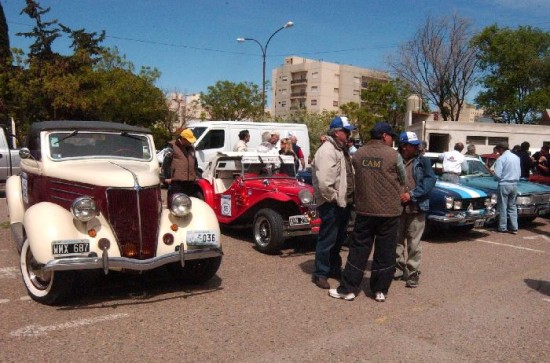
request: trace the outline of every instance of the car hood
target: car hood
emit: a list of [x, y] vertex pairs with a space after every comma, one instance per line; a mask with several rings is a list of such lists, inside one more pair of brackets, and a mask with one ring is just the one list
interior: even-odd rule
[[481, 198], [485, 198], [488, 196], [486, 192], [482, 190], [470, 186], [466, 186], [437, 180], [435, 187], [444, 191], [451, 196], [455, 198], [466, 199]]
[[[462, 185], [470, 186], [487, 190], [496, 191], [498, 187], [498, 182], [491, 176], [470, 176], [464, 177], [464, 176], [460, 179]], [[530, 182], [526, 181], [518, 181], [518, 195], [537, 194], [550, 193], [550, 187], [540, 184]]]
[[249, 179], [245, 181], [246, 187], [266, 190], [267, 191], [277, 191], [289, 195], [295, 195], [297, 196], [300, 191], [305, 189], [310, 190], [313, 194], [313, 187], [305, 183], [299, 181], [293, 178], [258, 178], [256, 179]]
[[136, 183], [141, 186], [149, 186], [156, 185], [160, 183], [158, 166], [154, 163], [126, 160], [98, 160], [88, 161], [76, 160], [74, 161], [66, 161], [57, 163], [44, 171], [44, 175], [49, 177], [99, 186], [129, 188], [134, 187]]

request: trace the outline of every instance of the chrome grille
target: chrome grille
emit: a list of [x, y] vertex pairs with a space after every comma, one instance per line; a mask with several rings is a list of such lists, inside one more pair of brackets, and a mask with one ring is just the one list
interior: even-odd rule
[[158, 186], [151, 188], [145, 188], [136, 190], [132, 189], [107, 189], [108, 219], [115, 233], [122, 256], [130, 258], [143, 259], [154, 257], [156, 249], [160, 215], [161, 211], [160, 190]]

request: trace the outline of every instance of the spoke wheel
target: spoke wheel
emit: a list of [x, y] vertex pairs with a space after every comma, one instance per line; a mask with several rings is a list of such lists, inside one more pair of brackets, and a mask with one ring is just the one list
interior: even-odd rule
[[279, 252], [284, 242], [283, 231], [283, 221], [281, 215], [275, 211], [270, 209], [261, 209], [256, 215], [253, 226], [254, 241], [257, 248], [260, 252], [271, 254]]

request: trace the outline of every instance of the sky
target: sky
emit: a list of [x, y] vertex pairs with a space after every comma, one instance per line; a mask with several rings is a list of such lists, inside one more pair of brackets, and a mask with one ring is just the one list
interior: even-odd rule
[[[262, 48], [253, 41], [240, 43], [235, 40], [240, 37], [252, 38], [264, 45], [272, 34], [287, 22], [292, 21], [294, 26], [280, 31], [270, 40], [266, 53], [266, 80], [271, 81], [271, 70], [282, 65], [285, 57], [294, 55], [329, 62], [387, 71], [386, 58], [397, 52], [398, 46], [411, 39], [429, 16], [439, 17], [455, 13], [472, 21], [474, 29], [479, 30], [495, 23], [501, 27], [533, 26], [550, 32], [550, 0], [360, 0], [159, 0], [36, 0], [42, 7], [51, 9], [43, 20], [56, 20], [72, 29], [84, 29], [88, 32], [107, 32], [103, 46], [114, 47], [138, 68], [145, 66], [155, 67], [162, 73], [156, 85], [166, 92], [180, 92], [186, 94], [204, 92], [218, 81], [262, 83]], [[15, 33], [31, 31], [34, 22], [20, 11], [25, 5], [25, 0], [0, 0], [7, 20], [11, 47], [22, 48], [26, 53], [31, 41]], [[56, 40], [54, 50], [62, 54], [71, 54], [67, 37]]]

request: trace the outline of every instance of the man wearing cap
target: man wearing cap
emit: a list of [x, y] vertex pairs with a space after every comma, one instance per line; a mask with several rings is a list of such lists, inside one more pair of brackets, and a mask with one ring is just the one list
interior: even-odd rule
[[352, 162], [355, 173], [355, 205], [356, 217], [347, 262], [343, 272], [340, 286], [336, 289], [330, 289], [328, 294], [332, 297], [347, 300], [353, 300], [360, 288], [371, 250], [374, 244], [374, 252], [370, 282], [370, 289], [376, 301], [384, 302], [395, 273], [397, 236], [400, 216], [402, 211], [400, 195], [404, 193], [405, 177], [405, 170], [402, 158], [392, 146], [394, 134], [392, 127], [386, 122], [380, 122], [375, 124], [371, 132], [371, 139], [364, 146], [360, 147], [353, 157]]
[[181, 132], [176, 140], [171, 142], [167, 146], [168, 150], [164, 159], [162, 167], [162, 174], [164, 183], [168, 185], [168, 204], [171, 205], [171, 196], [175, 193], [184, 193], [192, 196], [194, 188], [194, 183], [198, 176], [198, 163], [193, 145], [196, 139], [191, 129], [186, 128]]
[[443, 173], [441, 177], [441, 180], [457, 184], [459, 184], [459, 178], [463, 170], [466, 170], [467, 166], [464, 155], [461, 153], [464, 148], [463, 143], [457, 142], [454, 146], [454, 150], [443, 153], [439, 155], [439, 159], [443, 161]]
[[497, 202], [497, 210], [499, 214], [499, 218], [497, 230], [499, 232], [516, 234], [518, 229], [517, 210], [516, 202], [517, 194], [517, 184], [521, 176], [521, 167], [519, 157], [510, 151], [506, 142], [501, 142], [495, 146], [500, 155], [496, 161], [494, 167], [494, 178], [498, 181]]
[[315, 264], [315, 269], [312, 276], [312, 282], [322, 289], [330, 289], [327, 279], [330, 277], [340, 279], [342, 264], [340, 253], [341, 247], [347, 238], [347, 230], [353, 202], [354, 185], [353, 172], [350, 156], [347, 151], [347, 141], [352, 131], [355, 127], [351, 125], [346, 117], [336, 117], [331, 121], [326, 139], [318, 149], [312, 163], [312, 180], [321, 223], [316, 247]]
[[[406, 173], [405, 193], [401, 197], [401, 202], [404, 208], [400, 217], [399, 230], [396, 253], [396, 265], [395, 279], [405, 280], [407, 287], [414, 288], [418, 286], [422, 253], [421, 242], [421, 237], [424, 231], [426, 218], [426, 213], [429, 209], [429, 195], [436, 182], [436, 177], [429, 160], [421, 155], [419, 150], [421, 142], [414, 132], [401, 132], [399, 139], [399, 151], [404, 161]], [[405, 255], [405, 248], [408, 253]]]

